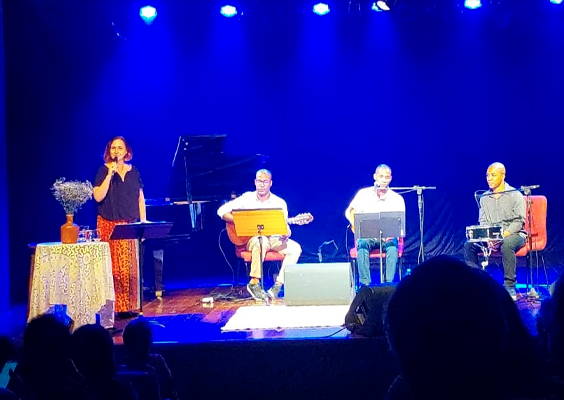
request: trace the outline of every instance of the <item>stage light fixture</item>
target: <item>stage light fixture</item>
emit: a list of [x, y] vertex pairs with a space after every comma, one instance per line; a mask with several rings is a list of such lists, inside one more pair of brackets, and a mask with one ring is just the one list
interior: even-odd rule
[[382, 0], [376, 2], [376, 5], [380, 10], [385, 11], [390, 11], [390, 8], [386, 1]]
[[349, 0], [348, 5], [348, 15], [351, 16], [361, 16], [362, 14], [362, 8], [360, 0]]
[[230, 18], [238, 14], [237, 8], [233, 6], [229, 5], [225, 5], [220, 8], [220, 14], [228, 18]]
[[481, 7], [482, 5], [481, 0], [465, 0], [464, 2], [464, 6], [469, 9], [477, 9]]
[[564, 1], [562, 0], [550, 0], [551, 3], [556, 4], [557, 4], [557, 5], [562, 3]]
[[147, 25], [151, 25], [154, 21], [157, 16], [157, 12], [156, 8], [149, 5], [143, 7], [141, 7], [139, 11], [139, 14], [142, 19]]
[[316, 14], [321, 16], [324, 15], [328, 14], [330, 11], [328, 4], [322, 3], [318, 3], [313, 6], [313, 12]]
[[373, 2], [371, 7], [371, 11], [372, 10], [376, 12], [380, 12], [383, 10], [379, 8], [376, 2]]

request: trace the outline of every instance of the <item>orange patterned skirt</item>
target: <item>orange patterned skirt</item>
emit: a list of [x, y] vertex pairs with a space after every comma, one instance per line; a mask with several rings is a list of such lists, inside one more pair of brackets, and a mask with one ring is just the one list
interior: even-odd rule
[[111, 240], [109, 239], [116, 225], [126, 223], [128, 221], [110, 221], [105, 219], [98, 215], [97, 220], [97, 226], [100, 230], [101, 240], [109, 243], [112, 261], [112, 267], [114, 283], [115, 297], [115, 311], [119, 312], [134, 311], [139, 309], [139, 275], [138, 248], [136, 240]]

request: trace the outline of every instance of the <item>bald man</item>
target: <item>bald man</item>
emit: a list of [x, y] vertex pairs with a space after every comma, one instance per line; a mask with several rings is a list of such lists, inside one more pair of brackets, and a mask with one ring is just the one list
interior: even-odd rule
[[[486, 176], [488, 185], [490, 189], [484, 193], [480, 199], [479, 225], [501, 225], [503, 238], [501, 246], [502, 260], [504, 272], [504, 286], [514, 300], [516, 300], [516, 252], [525, 245], [526, 233], [524, 229], [525, 215], [525, 202], [522, 194], [516, 189], [505, 182], [506, 171], [503, 164], [496, 162], [488, 167]], [[465, 242], [465, 257], [468, 264], [478, 268], [478, 254], [481, 250], [477, 243]]]
[[[368, 213], [391, 212], [396, 211], [405, 212], [405, 203], [402, 196], [388, 187], [392, 179], [392, 170], [387, 164], [380, 164], [376, 169], [373, 175], [374, 185], [370, 187], [360, 189], [351, 202], [345, 212], [345, 216], [352, 226], [354, 223], [354, 214]], [[370, 265], [369, 251], [380, 246], [379, 239], [371, 238], [369, 239], [358, 239], [356, 244], [357, 250], [357, 264], [359, 276], [360, 286], [367, 286], [371, 284]], [[386, 255], [385, 262], [385, 267], [384, 282], [393, 282], [396, 273], [398, 260], [398, 238], [383, 238], [382, 248]]]

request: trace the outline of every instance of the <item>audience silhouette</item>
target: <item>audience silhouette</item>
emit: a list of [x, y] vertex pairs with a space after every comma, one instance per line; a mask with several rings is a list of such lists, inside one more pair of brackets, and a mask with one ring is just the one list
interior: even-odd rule
[[551, 382], [561, 389], [559, 393], [564, 398], [564, 367], [564, 278], [560, 277], [555, 283], [552, 297], [544, 300], [541, 305], [541, 308], [537, 316], [537, 323], [538, 337], [542, 353], [545, 357], [550, 376]]
[[78, 328], [72, 335], [70, 342], [70, 356], [74, 362], [79, 372], [83, 375], [90, 390], [94, 397], [99, 400], [109, 400], [113, 399], [118, 400], [133, 400], [137, 398], [134, 390], [129, 382], [123, 382], [116, 378], [116, 367], [114, 357], [114, 345], [111, 337], [107, 331], [101, 325], [85, 325]]
[[126, 327], [123, 334], [123, 340], [126, 352], [126, 355], [123, 361], [123, 369], [131, 371], [142, 371], [154, 374], [158, 379], [160, 390], [160, 398], [175, 400], [178, 398], [174, 385], [172, 375], [164, 358], [159, 354], [151, 354], [150, 350], [153, 343], [153, 335], [150, 323], [145, 318], [139, 318], [130, 322]]
[[[9, 374], [5, 373], [11, 365], [7, 362], [17, 362], [19, 358], [18, 352], [16, 347], [13, 342], [9, 337], [0, 334], [0, 371], [2, 371], [2, 375], [0, 379], [0, 400], [17, 400], [17, 397], [10, 391], [4, 388], [6, 383], [9, 379]], [[6, 367], [6, 370], [3, 368]]]
[[68, 357], [68, 347], [71, 334], [67, 325], [53, 314], [46, 314], [38, 317], [29, 322], [25, 330], [23, 337], [22, 358], [15, 370], [11, 375], [7, 388], [22, 400], [49, 400], [53, 399], [62, 400], [93, 400], [83, 377], [77, 370], [74, 364]]
[[[397, 285], [386, 307], [387, 296], [371, 307], [378, 311], [385, 310], [384, 327], [390, 346], [399, 359], [401, 374], [390, 387], [386, 399], [391, 400], [434, 400], [461, 399], [500, 400], [557, 399], [564, 398], [564, 278], [555, 283], [552, 297], [543, 301], [537, 319], [538, 337], [533, 337], [525, 325], [517, 307], [507, 291], [488, 274], [451, 257], [441, 256], [429, 260], [415, 269]], [[29, 321], [24, 333], [21, 357], [10, 338], [0, 336], [0, 371], [8, 361], [18, 361], [15, 370], [10, 372], [7, 389], [0, 388], [0, 399], [15, 400], [142, 400], [179, 399], [170, 370], [162, 355], [150, 353], [153, 342], [152, 325], [142, 317], [129, 323], [123, 332], [124, 356], [118, 367], [115, 361], [113, 340], [107, 330], [98, 325], [86, 325], [79, 328], [71, 335], [69, 326], [58, 315], [46, 314]]]
[[552, 388], [545, 384], [545, 370], [533, 337], [528, 332], [510, 295], [485, 272], [468, 266], [457, 259], [441, 256], [432, 259], [415, 268], [412, 274], [401, 281], [389, 302], [386, 317], [386, 329], [390, 344], [400, 360], [401, 377], [394, 382], [388, 394], [388, 399], [480, 399], [541, 398], [549, 396]]

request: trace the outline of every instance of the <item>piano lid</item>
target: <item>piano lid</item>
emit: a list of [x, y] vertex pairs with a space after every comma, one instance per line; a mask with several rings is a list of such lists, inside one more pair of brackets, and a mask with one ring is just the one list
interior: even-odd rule
[[175, 154], [169, 179], [167, 198], [174, 202], [181, 201], [226, 199], [231, 197], [232, 192], [239, 193], [252, 189], [252, 180], [256, 171], [264, 167], [267, 157], [259, 154], [251, 155], [239, 155], [224, 153], [226, 135], [206, 135], [190, 136], [180, 136]]

